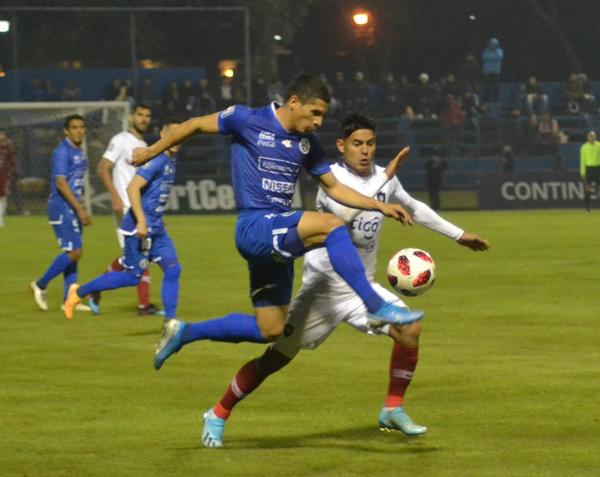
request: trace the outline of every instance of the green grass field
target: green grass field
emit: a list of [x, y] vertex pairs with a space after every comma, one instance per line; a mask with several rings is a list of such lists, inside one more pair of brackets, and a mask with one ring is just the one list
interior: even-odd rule
[[[28, 282], [40, 275], [58, 250], [44, 217], [8, 218], [6, 229], [0, 229], [0, 377], [0, 476], [88, 477], [328, 475], [333, 476], [600, 476], [600, 292], [599, 214], [568, 210], [521, 212], [457, 212], [445, 214], [450, 220], [491, 240], [492, 250], [476, 254], [418, 226], [409, 229], [387, 222], [380, 251], [381, 262], [401, 247], [416, 246], [430, 251], [438, 263], [436, 286], [424, 296], [406, 301], [426, 311], [419, 366], [405, 405], [415, 421], [430, 426], [427, 435], [414, 439], [378, 431], [377, 416], [386, 392], [390, 339], [363, 336], [344, 325], [317, 351], [304, 353], [239, 406], [227, 425], [224, 449], [203, 449], [200, 443], [201, 413], [217, 401], [241, 363], [263, 352], [263, 346], [244, 344], [194, 343], [167, 362], [159, 373], [152, 368], [153, 346], [160, 333], [161, 319], [135, 316], [135, 290], [121, 290], [105, 294], [101, 317], [78, 313], [72, 321], [65, 320], [59, 310], [63, 277], [56, 279], [49, 288], [52, 311], [38, 312], [28, 291]], [[195, 321], [234, 311], [250, 312], [245, 265], [233, 246], [233, 217], [169, 217], [168, 224], [183, 266], [179, 313], [181, 319]], [[94, 225], [86, 230], [84, 256], [80, 265], [80, 280], [92, 279], [118, 252], [112, 222], [108, 217], [94, 217]], [[153, 266], [153, 297], [159, 302], [161, 271]]]

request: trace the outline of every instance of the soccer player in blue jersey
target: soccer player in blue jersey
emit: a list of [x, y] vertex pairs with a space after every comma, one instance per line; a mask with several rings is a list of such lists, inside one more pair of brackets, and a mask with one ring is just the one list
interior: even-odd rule
[[[172, 241], [165, 229], [163, 221], [163, 214], [175, 177], [175, 162], [174, 155], [180, 146], [172, 146], [151, 162], [138, 169], [127, 188], [127, 193], [132, 206], [122, 220], [120, 229], [125, 237], [124, 254], [120, 261], [125, 271], [110, 271], [83, 285], [74, 284], [70, 287], [64, 310], [66, 318], [71, 319], [75, 308], [82, 298], [92, 293], [138, 285], [150, 261], [158, 263], [163, 271], [162, 298], [165, 311], [165, 319], [175, 319], [176, 313], [181, 267]], [[176, 121], [170, 120], [165, 123], [161, 132], [161, 137], [171, 128], [175, 127]]]
[[290, 209], [300, 170], [304, 168], [317, 179], [327, 194], [335, 200], [354, 208], [377, 210], [404, 223], [411, 223], [410, 217], [401, 206], [382, 202], [365, 196], [338, 182], [332, 174], [319, 141], [313, 133], [321, 125], [330, 101], [329, 88], [319, 79], [309, 74], [297, 78], [288, 89], [284, 105], [274, 103], [260, 108], [250, 108], [238, 105], [210, 115], [193, 118], [172, 129], [151, 147], [134, 149], [132, 162], [136, 165], [143, 164], [170, 147], [197, 133], [218, 133], [231, 135], [233, 140], [231, 149], [232, 179], [238, 213], [235, 235], [236, 245], [241, 255], [247, 260], [250, 276], [250, 294], [256, 315], [234, 313], [208, 321], [187, 324], [177, 320], [166, 321], [155, 355], [155, 366], [158, 370], [165, 360], [184, 345], [197, 340], [270, 342], [282, 334], [291, 298], [294, 260], [310, 248], [325, 246], [334, 269], [362, 299], [373, 318], [392, 323], [408, 323], [422, 319], [423, 311], [403, 309], [384, 301], [371, 286], [344, 222], [333, 215]]
[[66, 137], [54, 150], [51, 157], [51, 190], [48, 202], [48, 217], [63, 253], [58, 254], [40, 279], [30, 282], [30, 288], [36, 303], [42, 310], [47, 311], [46, 289], [51, 280], [62, 273], [64, 277], [64, 289], [63, 300], [66, 299], [69, 286], [77, 281], [77, 267], [83, 251], [82, 242], [82, 227], [91, 224], [91, 219], [80, 201], [83, 195], [84, 177], [87, 167], [87, 160], [82, 145], [86, 132], [85, 119], [79, 115], [70, 115], [65, 118], [64, 125], [64, 133]]

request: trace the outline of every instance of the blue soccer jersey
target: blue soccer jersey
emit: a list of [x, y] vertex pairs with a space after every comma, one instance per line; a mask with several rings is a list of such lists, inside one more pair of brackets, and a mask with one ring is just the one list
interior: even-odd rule
[[218, 117], [219, 129], [222, 134], [232, 135], [233, 141], [231, 153], [232, 180], [237, 208], [241, 211], [252, 209], [263, 209], [284, 212], [291, 210], [292, 201], [301, 168], [305, 168], [312, 176], [319, 176], [330, 171], [329, 164], [325, 161], [324, 152], [315, 134], [301, 135], [286, 131], [275, 116], [276, 103], [259, 108], [253, 108], [237, 105], [220, 112]]
[[61, 176], [65, 177], [71, 190], [77, 199], [80, 200], [83, 194], [84, 176], [87, 169], [87, 159], [83, 150], [73, 145], [68, 139], [64, 139], [54, 150], [51, 157], [51, 190], [49, 200], [55, 202], [62, 202], [69, 207], [71, 207], [58, 190], [56, 183], [56, 177]]
[[[136, 174], [144, 178], [148, 182], [141, 191], [141, 202], [150, 235], [164, 230], [163, 215], [174, 182], [176, 169], [174, 160], [169, 158], [164, 152], [137, 170]], [[127, 234], [135, 233], [137, 220], [131, 208], [124, 218], [121, 227], [122, 231]]]

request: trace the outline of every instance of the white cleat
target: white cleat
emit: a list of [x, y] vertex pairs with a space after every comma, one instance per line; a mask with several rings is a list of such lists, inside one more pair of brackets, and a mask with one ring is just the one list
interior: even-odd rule
[[47, 294], [46, 290], [42, 289], [38, 286], [36, 281], [32, 281], [29, 286], [30, 290], [34, 297], [34, 299], [39, 308], [44, 311], [48, 311], [48, 305], [46, 299], [46, 294]]

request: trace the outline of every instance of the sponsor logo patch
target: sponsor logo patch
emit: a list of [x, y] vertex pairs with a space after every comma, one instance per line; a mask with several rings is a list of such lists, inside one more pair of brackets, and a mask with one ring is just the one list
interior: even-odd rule
[[260, 171], [265, 172], [287, 176], [297, 177], [299, 173], [300, 169], [300, 165], [292, 162], [280, 159], [270, 158], [261, 155], [258, 159], [258, 167]]

